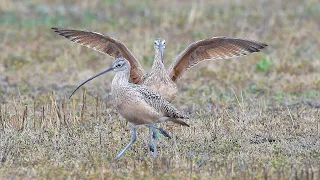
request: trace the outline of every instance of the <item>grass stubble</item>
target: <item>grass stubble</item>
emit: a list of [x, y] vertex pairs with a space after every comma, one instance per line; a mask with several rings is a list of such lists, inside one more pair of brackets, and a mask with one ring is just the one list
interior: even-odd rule
[[[320, 83], [320, 40], [316, 33], [319, 29], [320, 10], [319, 3], [313, 0], [305, 1], [259, 1], [252, 3], [246, 0], [242, 1], [189, 3], [168, 2], [168, 8], [161, 3], [150, 3], [99, 1], [65, 3], [61, 2], [41, 1], [10, 2], [5, 0], [0, 2], [0, 33], [1, 37], [0, 74], [0, 178], [49, 178], [64, 179], [68, 177], [76, 179], [93, 178], [123, 178], [134, 177], [138, 179], [183, 179], [187, 178], [204, 179], [231, 179], [239, 177], [245, 179], [286, 179], [290, 178], [303, 179], [320, 178], [320, 101], [319, 97]], [[270, 45], [264, 52], [238, 59], [207, 62], [200, 65], [187, 73], [179, 83], [180, 93], [173, 104], [191, 115], [190, 128], [182, 127], [168, 123], [160, 124], [173, 136], [171, 140], [161, 137], [159, 144], [159, 157], [154, 160], [147, 147], [148, 137], [147, 128], [142, 127], [138, 129], [138, 141], [116, 165], [111, 162], [114, 157], [130, 140], [130, 128], [127, 122], [119, 116], [110, 103], [110, 83], [112, 75], [104, 77], [90, 83], [71, 100], [66, 98], [78, 83], [110, 64], [113, 60], [98, 53], [71, 43], [50, 31], [53, 26], [69, 27], [92, 30], [110, 35], [125, 42], [142, 63], [144, 67], [150, 67], [153, 56], [153, 39], [160, 36], [166, 39], [165, 59], [167, 64], [191, 42], [208, 37], [223, 35], [259, 40]]]

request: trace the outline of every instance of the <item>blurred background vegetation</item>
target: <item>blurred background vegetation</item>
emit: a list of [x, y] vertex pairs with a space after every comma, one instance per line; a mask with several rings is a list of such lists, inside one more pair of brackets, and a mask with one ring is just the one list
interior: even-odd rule
[[[205, 63], [187, 73], [179, 85], [180, 89], [189, 88], [200, 90], [209, 86], [221, 91], [229, 90], [231, 86], [239, 91], [249, 88], [255, 90], [264, 90], [276, 93], [313, 93], [320, 90], [319, 34], [319, 4], [316, 0], [300, 1], [230, 1], [220, 2], [202, 1], [196, 2], [178, 1], [146, 2], [126, 1], [101, 1], [93, 0], [80, 2], [76, 1], [61, 2], [57, 1], [9, 1], [1, 0], [0, 5], [0, 25], [1, 47], [0, 62], [2, 66], [0, 70], [1, 91], [7, 95], [7, 91], [4, 85], [18, 87], [24, 94], [35, 93], [46, 93], [51, 90], [75, 85], [80, 81], [108, 66], [114, 60], [107, 56], [71, 43], [52, 32], [51, 27], [62, 27], [89, 30], [98, 32], [111, 36], [124, 42], [143, 64], [146, 69], [150, 68], [153, 60], [153, 40], [159, 36], [167, 40], [167, 47], [165, 51], [165, 61], [167, 65], [187, 46], [194, 41], [215, 36], [228, 36], [258, 40], [270, 45], [264, 52], [243, 58]], [[186, 82], [191, 82], [195, 85], [188, 88]], [[101, 80], [92, 83], [101, 84]], [[202, 86], [204, 80], [207, 86]]]
[[[123, 41], [140, 61], [145, 69], [149, 69], [153, 61], [153, 40], [158, 37], [166, 39], [165, 62], [167, 68], [177, 55], [193, 41], [216, 36], [227, 36], [257, 40], [270, 45], [262, 52], [252, 54], [246, 57], [228, 60], [207, 61], [187, 72], [178, 84], [180, 93], [174, 103], [179, 108], [194, 114], [197, 123], [191, 125], [196, 126], [204, 119], [212, 118], [212, 107], [233, 108], [235, 114], [231, 117], [224, 117], [225, 111], [215, 111], [216, 118], [223, 116], [222, 120], [211, 120], [230, 128], [224, 136], [230, 135], [229, 145], [223, 140], [220, 144], [230, 152], [225, 154], [213, 148], [204, 154], [217, 153], [216, 159], [231, 160], [232, 167], [239, 165], [237, 152], [245, 145], [238, 141], [233, 141], [237, 136], [235, 132], [241, 132], [252, 121], [244, 121], [243, 127], [231, 126], [227, 119], [238, 119], [237, 110], [241, 114], [247, 106], [252, 118], [259, 113], [258, 119], [262, 120], [282, 117], [281, 112], [285, 111], [282, 119], [294, 119], [303, 124], [305, 120], [298, 113], [307, 110], [306, 118], [313, 122], [304, 126], [310, 135], [305, 135], [303, 145], [310, 144], [308, 148], [292, 154], [305, 157], [304, 162], [313, 160], [311, 166], [317, 166], [319, 151], [316, 150], [307, 155], [303, 154], [306, 150], [320, 148], [318, 143], [311, 144], [319, 134], [311, 128], [319, 126], [320, 88], [320, 4], [318, 0], [274, 0], [184, 1], [180, 0], [146, 1], [86, 0], [82, 1], [26, 0], [22, 1], [8, 0], [0, 0], [0, 114], [3, 131], [1, 135], [1, 150], [0, 157], [12, 153], [11, 161], [4, 160], [0, 167], [0, 172], [12, 172], [11, 175], [21, 171], [22, 167], [30, 160], [15, 160], [14, 153], [7, 150], [9, 141], [14, 136], [24, 142], [30, 137], [20, 137], [21, 127], [34, 136], [35, 131], [28, 129], [32, 126], [23, 124], [28, 119], [41, 124], [45, 114], [51, 118], [57, 118], [52, 112], [57, 108], [54, 104], [65, 103], [74, 119], [87, 117], [87, 123], [99, 127], [99, 119], [106, 119], [105, 111], [110, 111], [107, 106], [96, 113], [102, 113], [101, 118], [93, 118], [90, 110], [94, 110], [97, 103], [104, 104], [110, 91], [110, 83], [113, 75], [107, 75], [89, 83], [84, 87], [89, 95], [86, 109], [82, 108], [85, 103], [80, 92], [72, 103], [67, 100], [68, 95], [80, 82], [105, 69], [114, 61], [111, 57], [77, 45], [54, 33], [50, 28], [55, 27], [72, 28], [99, 32]], [[281, 140], [277, 144], [271, 144], [272, 148], [262, 162], [269, 165], [261, 167], [262, 176], [269, 172], [263, 171], [271, 167], [276, 168], [286, 165], [283, 177], [290, 177], [290, 162], [296, 165], [302, 162], [291, 161], [287, 154], [282, 157]], [[45, 171], [41, 174], [41, 168], [33, 167], [37, 173], [32, 173], [32, 168], [23, 169], [21, 175], [27, 173], [29, 177], [40, 174], [44, 175], [51, 174]], [[114, 172], [100, 164], [106, 159], [90, 164], [108, 169], [100, 169], [103, 175]], [[174, 161], [187, 169], [190, 161], [186, 158], [181, 163], [179, 157]], [[82, 140], [86, 142], [93, 132], [87, 130]], [[68, 169], [65, 175], [72, 176], [81, 172]], [[88, 124], [76, 123], [73, 128], [78, 129], [88, 126]], [[111, 153], [115, 154], [122, 145], [117, 142], [111, 146], [118, 147]], [[41, 159], [34, 164], [47, 165], [49, 161]], [[242, 166], [238, 166], [239, 173], [250, 171]], [[181, 169], [176, 168], [177, 177], [184, 177], [185, 174], [178, 174]], [[181, 128], [174, 133], [187, 134]], [[77, 165], [89, 168], [81, 160]], [[26, 145], [25, 153], [34, 151]], [[221, 177], [222, 170], [217, 168], [218, 175], [214, 177]], [[57, 126], [48, 126], [49, 130], [56, 130]], [[240, 175], [232, 171], [229, 177]], [[83, 177], [94, 174], [86, 171]], [[260, 116], [265, 109], [267, 116]], [[82, 114], [85, 110], [89, 112], [83, 117]], [[273, 132], [269, 127], [265, 132], [270, 136], [267, 131]], [[207, 175], [213, 176], [208, 168]], [[253, 110], [261, 106], [263, 110]], [[77, 154], [78, 159], [84, 155]], [[21, 149], [20, 145], [12, 146]], [[281, 108], [275, 112], [273, 108]], [[64, 168], [56, 164], [56, 168]], [[21, 157], [26, 154], [20, 152]], [[291, 107], [299, 109], [286, 108]]]

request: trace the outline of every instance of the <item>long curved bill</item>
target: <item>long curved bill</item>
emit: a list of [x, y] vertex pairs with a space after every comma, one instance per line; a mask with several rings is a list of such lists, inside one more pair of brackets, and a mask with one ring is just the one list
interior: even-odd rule
[[110, 68], [106, 70], [90, 78], [82, 83], [73, 91], [69, 97], [69, 100], [75, 92], [82, 86], [86, 83], [97, 77], [106, 73], [114, 69], [115, 68]]
[[162, 64], [164, 61], [164, 56], [163, 58], [164, 49], [160, 44], [159, 49], [161, 57]]

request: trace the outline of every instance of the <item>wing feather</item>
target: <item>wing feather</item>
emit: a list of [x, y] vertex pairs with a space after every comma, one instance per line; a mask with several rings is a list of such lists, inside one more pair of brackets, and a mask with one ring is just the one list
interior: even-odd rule
[[258, 52], [267, 46], [267, 44], [251, 40], [241, 39], [237, 38], [223, 37], [213, 37], [213, 38], [201, 40], [193, 43], [188, 46], [176, 59], [169, 69], [171, 79], [175, 82], [180, 79], [183, 73], [188, 69], [192, 67], [202, 61], [206, 60], [227, 59], [237, 57], [244, 56], [254, 52]]
[[57, 28], [51, 28], [60, 35], [74, 42], [84, 46], [95, 50], [99, 52], [107, 54], [115, 58], [122, 57], [126, 58], [130, 62], [131, 68], [130, 76], [132, 82], [136, 84], [142, 83], [142, 79], [145, 73], [141, 65], [128, 48], [124, 44], [124, 43], [120, 41], [105, 35], [95, 32], [71, 29]]
[[175, 107], [162, 97], [161, 95], [154, 91], [144, 86], [139, 86], [135, 85], [137, 86], [133, 86], [137, 92], [141, 95], [141, 99], [145, 101], [148, 105], [155, 109], [156, 109], [157, 112], [161, 112], [164, 116], [172, 118], [177, 118], [188, 119], [189, 117], [175, 108]]

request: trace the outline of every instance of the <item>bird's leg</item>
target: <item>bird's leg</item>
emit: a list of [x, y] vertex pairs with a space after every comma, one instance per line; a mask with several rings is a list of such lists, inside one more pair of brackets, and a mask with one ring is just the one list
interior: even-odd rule
[[154, 126], [154, 125], [151, 124], [146, 126], [150, 127], [149, 128], [149, 145], [150, 151], [152, 151], [153, 153], [154, 150], [152, 146], [153, 142], [152, 144], [152, 139], [155, 138], [157, 138], [157, 134], [156, 130], [154, 135], [153, 136], [152, 127], [156, 129], [164, 136], [170, 139], [171, 139], [171, 137], [163, 128]]
[[155, 125], [150, 124], [146, 126], [150, 127], [149, 128], [149, 147], [150, 151], [154, 152], [153, 142], [153, 138], [156, 142], [156, 140], [158, 136], [157, 137], [157, 132], [152, 130], [152, 128], [156, 129], [164, 136], [170, 139], [171, 139], [171, 137], [163, 128], [154, 126]]
[[157, 140], [156, 133], [157, 133], [154, 126], [151, 126], [153, 138], [153, 157], [156, 158], [157, 156]]
[[155, 129], [159, 130], [162, 135], [170, 139], [171, 139], [171, 137], [164, 129], [160, 127], [156, 127], [154, 126]]
[[117, 162], [121, 157], [132, 145], [136, 140], [137, 139], [136, 134], [136, 128], [134, 125], [132, 129], [133, 135], [131, 142], [118, 154], [114, 160], [115, 161]]
[[152, 127], [158, 130], [159, 130], [160, 133], [164, 136], [170, 139], [171, 139], [171, 137], [163, 128], [154, 126], [155, 125], [150, 125], [150, 127]]
[[153, 141], [153, 132], [151, 126], [149, 126], [149, 147], [150, 151], [154, 152], [154, 149], [152, 145]]

